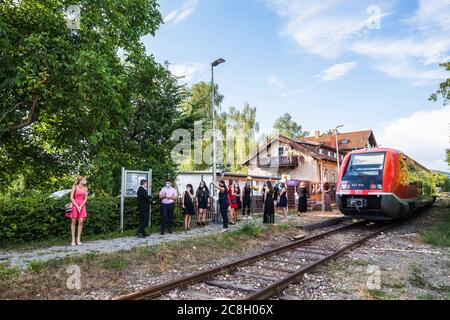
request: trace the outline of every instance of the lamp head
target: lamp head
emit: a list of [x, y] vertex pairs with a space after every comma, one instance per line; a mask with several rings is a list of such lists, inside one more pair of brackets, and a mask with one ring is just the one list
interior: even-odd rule
[[215, 67], [219, 65], [220, 64], [224, 63], [225, 61], [225, 59], [221, 58], [219, 59], [218, 59], [213, 62], [212, 61], [212, 66]]

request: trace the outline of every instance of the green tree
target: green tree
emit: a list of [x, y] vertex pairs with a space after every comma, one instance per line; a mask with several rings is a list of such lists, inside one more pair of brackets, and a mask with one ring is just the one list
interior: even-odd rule
[[436, 186], [442, 188], [442, 190], [446, 192], [449, 191], [450, 191], [450, 179], [449, 175], [443, 173], [437, 172], [433, 173], [434, 179]]
[[[430, 96], [429, 100], [433, 101], [437, 101], [438, 97], [442, 95], [444, 105], [446, 105], [450, 100], [450, 78], [447, 78], [446, 80], [441, 83], [440, 82], [439, 88], [437, 91]], [[446, 71], [450, 71], [450, 61], [445, 63], [440, 64], [441, 68], [442, 66]]]
[[[76, 173], [89, 174], [95, 190], [117, 193], [121, 166], [153, 168], [161, 180], [166, 173], [173, 174], [174, 170], [169, 151], [173, 144], [170, 139], [171, 130], [184, 120], [178, 107], [183, 90], [177, 85], [176, 80], [167, 70], [145, 54], [145, 49], [140, 40], [144, 35], [154, 35], [162, 21], [157, 2], [153, 0], [96, 1], [84, 0], [24, 0], [18, 1], [0, 0], [0, 167], [0, 190], [6, 190], [13, 181], [22, 175], [26, 188], [53, 188], [67, 184], [67, 177]], [[74, 30], [68, 29], [65, 13], [70, 5], [79, 5], [81, 9], [79, 29]], [[127, 54], [122, 58], [117, 54], [121, 49]]]
[[[205, 130], [211, 128], [211, 83], [200, 82], [199, 83], [193, 84], [189, 90], [188, 88], [188, 93], [181, 105], [182, 110], [185, 115], [191, 117], [191, 120], [201, 120], [204, 122]], [[221, 104], [224, 98], [223, 96], [219, 91], [219, 86], [215, 83], [215, 97], [216, 113], [219, 113]]]
[[289, 137], [294, 138], [304, 137], [309, 135], [309, 132], [305, 131], [302, 130], [302, 126], [298, 124], [293, 120], [292, 121], [292, 117], [289, 113], [285, 113], [285, 114], [278, 118], [275, 122], [273, 127], [274, 127], [275, 132]]
[[256, 150], [256, 136], [259, 131], [259, 124], [256, 120], [256, 107], [252, 107], [246, 102], [243, 109], [239, 110], [235, 107], [230, 107], [227, 112], [222, 113], [219, 118], [219, 124], [218, 126], [225, 138], [228, 136], [232, 136], [234, 140], [230, 150], [225, 142], [223, 146], [224, 154], [223, 163], [228, 166], [228, 170], [235, 172], [246, 171], [242, 168], [241, 163], [251, 152]]
[[[212, 129], [211, 100], [211, 83], [200, 82], [192, 85], [185, 93], [184, 98], [180, 105], [184, 118], [184, 125], [182, 128], [189, 130], [193, 136], [194, 133], [194, 122], [198, 121], [202, 121], [202, 137], [207, 131]], [[194, 153], [191, 154], [191, 159], [181, 166], [181, 170], [206, 170], [211, 169], [209, 165], [204, 163], [200, 164], [194, 164]], [[220, 93], [219, 86], [215, 83], [214, 93], [215, 91], [216, 120], [220, 118], [220, 106], [224, 98], [224, 96]], [[200, 143], [202, 150], [209, 144], [211, 143], [210, 139], [203, 139]]]

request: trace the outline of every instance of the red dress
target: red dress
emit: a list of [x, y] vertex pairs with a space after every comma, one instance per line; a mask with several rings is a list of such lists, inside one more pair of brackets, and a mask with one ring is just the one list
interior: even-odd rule
[[233, 195], [233, 186], [230, 186], [228, 189], [228, 197], [230, 205], [231, 208], [236, 209], [238, 208], [238, 203], [236, 198], [237, 197]]
[[76, 186], [76, 189], [74, 195], [74, 202], [72, 207], [73, 209], [71, 215], [70, 213], [70, 218], [73, 219], [85, 219], [87, 216], [86, 204], [82, 207], [80, 211], [78, 209], [75, 205], [75, 203], [79, 205], [80, 206], [83, 202], [87, 194], [86, 188], [84, 187], [80, 187]]

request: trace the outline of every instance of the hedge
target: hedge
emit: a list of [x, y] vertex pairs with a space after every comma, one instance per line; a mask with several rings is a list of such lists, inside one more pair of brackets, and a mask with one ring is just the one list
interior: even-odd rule
[[[70, 236], [70, 220], [64, 216], [64, 205], [69, 202], [68, 196], [60, 199], [52, 199], [48, 195], [38, 194], [34, 194], [21, 197], [0, 196], [0, 243], [5, 241], [22, 242], [40, 240], [44, 240], [66, 236]], [[96, 235], [120, 230], [120, 198], [108, 196], [92, 196], [88, 198], [87, 205], [88, 216], [84, 225], [83, 235]], [[136, 199], [125, 199], [124, 214], [124, 229], [127, 230], [137, 228], [139, 218]], [[160, 224], [161, 218], [161, 203], [155, 203], [152, 207], [152, 224]], [[176, 214], [176, 224], [180, 224], [180, 215]], [[178, 206], [176, 212], [180, 212]]]

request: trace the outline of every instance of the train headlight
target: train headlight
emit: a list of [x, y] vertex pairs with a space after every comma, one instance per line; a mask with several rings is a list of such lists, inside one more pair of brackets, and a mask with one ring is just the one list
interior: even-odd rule
[[342, 181], [340, 185], [340, 189], [342, 190], [346, 190], [350, 189], [350, 185], [349, 185], [348, 181]]

